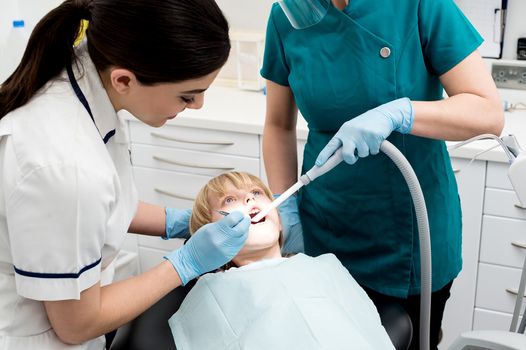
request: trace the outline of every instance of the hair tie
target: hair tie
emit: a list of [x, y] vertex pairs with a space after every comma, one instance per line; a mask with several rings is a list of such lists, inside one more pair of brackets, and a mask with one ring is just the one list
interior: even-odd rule
[[74, 2], [79, 12], [80, 18], [89, 21], [91, 20], [91, 12], [92, 0], [78, 0]]

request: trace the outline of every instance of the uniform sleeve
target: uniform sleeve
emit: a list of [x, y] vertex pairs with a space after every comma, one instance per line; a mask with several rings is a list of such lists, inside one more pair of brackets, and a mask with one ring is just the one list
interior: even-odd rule
[[105, 228], [112, 210], [115, 196], [112, 179], [103, 178], [95, 172], [79, 168], [75, 165], [59, 164], [40, 168], [21, 179], [7, 200], [6, 212], [12, 258], [15, 270], [15, 278], [18, 295], [35, 300], [56, 300], [79, 299], [82, 291], [90, 287], [100, 280], [101, 268], [101, 252], [105, 239]]
[[479, 47], [483, 40], [481, 36], [457, 6], [453, 0], [421, 0], [419, 6], [419, 28], [423, 51], [435, 74], [440, 75], [447, 72]]
[[272, 7], [267, 26], [263, 65], [260, 73], [263, 78], [284, 86], [289, 86], [288, 80], [289, 72], [289, 68], [286, 63], [282, 39], [281, 38], [276, 26], [277, 14], [282, 11], [278, 4], [276, 2]]

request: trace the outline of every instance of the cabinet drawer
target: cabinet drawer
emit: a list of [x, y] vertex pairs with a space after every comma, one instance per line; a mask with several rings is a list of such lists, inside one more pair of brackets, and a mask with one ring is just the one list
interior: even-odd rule
[[521, 269], [519, 269], [480, 263], [477, 285], [476, 306], [481, 308], [508, 313], [513, 313], [516, 300], [516, 294], [511, 293], [507, 290], [517, 291], [519, 285]]
[[[510, 327], [512, 319], [512, 314], [505, 313], [482, 309], [476, 308], [474, 314], [474, 319], [473, 330], [497, 330], [508, 331]], [[519, 318], [519, 324], [521, 319]]]
[[256, 158], [251, 158], [198, 151], [156, 146], [132, 144], [132, 161], [134, 166], [161, 169], [202, 175], [215, 176], [228, 171], [237, 170], [246, 171], [259, 177], [259, 160]]
[[513, 188], [507, 174], [508, 174], [509, 165], [508, 163], [488, 162], [487, 173], [487, 187], [502, 189], [513, 190]]
[[169, 206], [179, 208], [188, 208], [192, 207], [195, 197], [200, 189], [208, 182], [211, 177], [202, 175], [188, 174], [170, 171], [160, 170], [138, 167], [134, 167], [134, 175], [139, 197], [143, 201], [164, 206]]
[[484, 216], [482, 230], [480, 260], [482, 262], [509, 266], [511, 267], [522, 268], [526, 254], [526, 221], [513, 219], [489, 216]]
[[235, 155], [255, 157], [259, 157], [259, 136], [254, 134], [249, 134], [203, 129], [170, 125], [166, 125], [160, 128], [154, 128], [138, 122], [130, 122], [130, 136], [133, 143], [138, 143], [180, 148]]
[[500, 216], [521, 219], [526, 219], [526, 209], [520, 208], [515, 205], [520, 203], [519, 202], [514, 191], [504, 190], [498, 189], [486, 188], [485, 192], [484, 209], [484, 214]]

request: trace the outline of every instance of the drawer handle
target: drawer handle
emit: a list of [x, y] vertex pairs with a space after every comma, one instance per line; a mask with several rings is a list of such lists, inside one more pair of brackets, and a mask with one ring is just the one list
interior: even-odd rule
[[157, 156], [152, 156], [153, 159], [159, 161], [163, 162], [180, 166], [190, 167], [194, 168], [209, 169], [226, 171], [230, 171], [235, 169], [234, 167], [222, 166], [213, 166], [203, 165], [192, 163], [181, 162], [166, 158]]
[[153, 132], [151, 132], [151, 135], [155, 137], [171, 141], [174, 141], [184, 143], [200, 144], [213, 145], [234, 145], [235, 143], [231, 141], [215, 140], [193, 140], [181, 138], [178, 138]]
[[512, 242], [511, 241], [511, 245], [519, 248], [526, 249], [526, 243]]
[[523, 210], [526, 210], [526, 207], [525, 207], [520, 204], [515, 204], [515, 207]]
[[[506, 288], [506, 291], [511, 294], [517, 296], [518, 294], [518, 290], [509, 288]], [[522, 296], [526, 298], [526, 295]]]
[[458, 173], [462, 170], [460, 169], [459, 169], [453, 168], [453, 172], [456, 173]]
[[154, 191], [165, 195], [179, 199], [194, 201], [195, 199], [195, 198], [187, 196], [180, 195], [175, 193], [157, 188], [154, 188]]

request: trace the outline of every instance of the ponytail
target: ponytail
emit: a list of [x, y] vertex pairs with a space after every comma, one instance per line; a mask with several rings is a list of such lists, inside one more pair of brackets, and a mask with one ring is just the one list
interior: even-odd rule
[[67, 0], [50, 12], [38, 22], [30, 37], [21, 61], [16, 69], [0, 87], [0, 119], [13, 110], [27, 103], [35, 94], [41, 88], [51, 79], [59, 74], [66, 66], [72, 62], [74, 55], [73, 45], [79, 33], [82, 19], [89, 19], [91, 0]]

